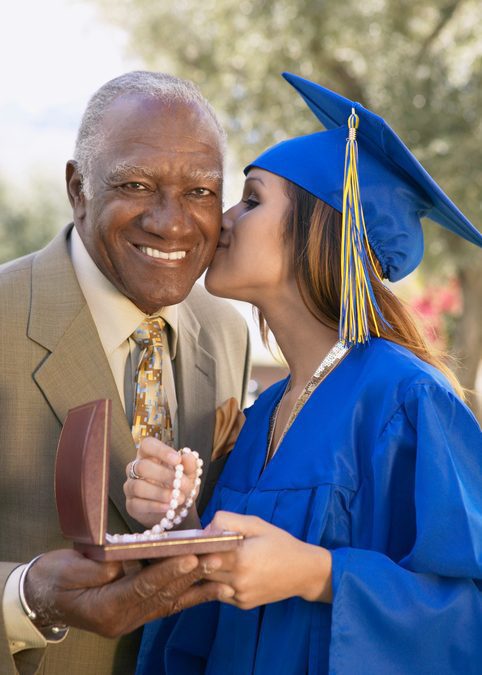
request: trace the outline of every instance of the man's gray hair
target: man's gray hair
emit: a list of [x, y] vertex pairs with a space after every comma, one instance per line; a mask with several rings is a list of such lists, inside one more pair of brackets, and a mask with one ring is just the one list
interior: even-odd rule
[[224, 150], [226, 135], [212, 107], [194, 83], [162, 72], [140, 71], [132, 71], [109, 81], [97, 90], [89, 101], [80, 125], [76, 141], [74, 155], [82, 181], [83, 192], [88, 199], [94, 197], [91, 184], [92, 167], [102, 148], [104, 139], [102, 128], [102, 122], [106, 110], [113, 101], [120, 96], [132, 93], [140, 93], [168, 103], [177, 102], [188, 104], [197, 103], [212, 119], [219, 133], [221, 150]]

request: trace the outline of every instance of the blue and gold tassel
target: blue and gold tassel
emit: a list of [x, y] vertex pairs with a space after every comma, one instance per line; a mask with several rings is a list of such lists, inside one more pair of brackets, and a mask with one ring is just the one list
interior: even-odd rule
[[383, 323], [388, 325], [379, 308], [375, 298], [369, 275], [369, 268], [381, 279], [373, 260], [367, 236], [358, 177], [358, 149], [356, 136], [359, 120], [354, 108], [348, 120], [349, 133], [346, 146], [345, 157], [343, 196], [341, 255], [341, 291], [339, 336], [346, 347], [364, 343], [370, 340], [369, 316], [371, 316], [376, 334], [380, 336], [377, 316]]

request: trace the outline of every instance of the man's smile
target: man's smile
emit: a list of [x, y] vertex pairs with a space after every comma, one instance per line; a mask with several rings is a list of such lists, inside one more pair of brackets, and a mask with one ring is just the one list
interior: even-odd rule
[[146, 255], [152, 258], [160, 259], [165, 260], [180, 260], [186, 257], [186, 250], [178, 250], [166, 252], [152, 247], [144, 246], [136, 246], [136, 248]]

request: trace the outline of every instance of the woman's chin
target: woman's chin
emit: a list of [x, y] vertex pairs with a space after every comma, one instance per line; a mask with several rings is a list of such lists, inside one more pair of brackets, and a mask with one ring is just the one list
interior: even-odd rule
[[229, 299], [246, 301], [242, 293], [240, 293], [230, 286], [226, 278], [222, 278], [214, 273], [210, 274], [209, 268], [204, 281], [204, 285], [207, 291], [212, 295]]
[[231, 297], [226, 294], [226, 285], [219, 282], [215, 277], [215, 273], [211, 273], [210, 269], [208, 268], [205, 278], [204, 283], [206, 289], [210, 294], [221, 297]]

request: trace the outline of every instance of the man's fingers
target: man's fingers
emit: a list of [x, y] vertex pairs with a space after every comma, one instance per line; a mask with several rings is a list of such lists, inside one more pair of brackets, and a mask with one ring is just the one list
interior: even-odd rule
[[148, 566], [139, 574], [133, 591], [140, 600], [154, 596], [160, 593], [164, 593], [173, 597], [184, 591], [190, 585], [198, 580], [202, 577], [202, 571], [197, 557], [193, 555], [186, 555], [186, 556], [167, 558]]
[[[182, 593], [175, 597], [168, 606], [165, 602], [159, 603], [154, 603], [149, 614], [144, 616], [143, 622], [146, 623], [155, 619], [176, 613], [193, 606], [203, 603], [215, 601], [225, 601], [233, 597], [235, 592], [233, 588], [226, 584], [211, 582], [204, 582], [189, 587]], [[131, 630], [137, 627], [137, 625], [132, 625]]]
[[[142, 624], [155, 618], [169, 615], [179, 611], [183, 608], [182, 599], [192, 586], [202, 579], [203, 569], [198, 563], [198, 559], [194, 556], [185, 556], [181, 558], [171, 558], [151, 565], [144, 569], [136, 578], [133, 585], [129, 580], [125, 580], [125, 593], [123, 602], [124, 610], [123, 627], [116, 626], [114, 631], [123, 633], [130, 632]], [[193, 605], [195, 596], [203, 597], [203, 593], [197, 593], [192, 600]], [[117, 600], [119, 594], [116, 592], [113, 600]], [[114, 617], [117, 612], [117, 607], [114, 612]], [[125, 607], [129, 608], [126, 613]]]
[[227, 571], [232, 570], [236, 562], [237, 556], [236, 550], [232, 551], [229, 551], [217, 553], [205, 554], [200, 557], [200, 563], [203, 569], [205, 576], [209, 576], [217, 571]]
[[189, 587], [186, 591], [172, 599], [167, 601], [151, 601], [150, 609], [144, 604], [142, 619], [132, 617], [131, 621], [126, 624], [122, 632], [125, 634], [134, 630], [141, 625], [156, 619], [174, 614], [188, 608], [202, 603], [214, 601], [227, 601], [234, 596], [234, 590], [229, 586], [212, 582], [207, 582]]
[[[92, 598], [94, 604], [99, 603], [98, 611], [91, 605], [91, 621], [97, 621], [104, 624], [102, 634], [109, 637], [134, 630], [151, 616], [166, 616], [172, 613], [174, 605], [179, 595], [201, 578], [202, 572], [195, 555], [185, 556], [165, 559], [144, 568], [139, 573], [126, 576], [112, 584], [99, 589], [98, 598]], [[97, 616], [102, 614], [102, 620]]]
[[197, 582], [202, 580], [205, 575], [219, 570], [222, 564], [222, 558], [214, 556], [209, 562], [205, 561], [200, 565], [198, 557], [192, 556], [185, 556], [181, 558], [173, 558], [165, 560], [161, 563], [152, 564], [142, 572], [142, 582], [141, 596], [144, 597], [161, 593], [165, 598], [170, 597], [175, 598], [185, 592], [189, 587]]
[[175, 602], [173, 611], [178, 612], [187, 608], [203, 603], [215, 601], [224, 601], [233, 597], [235, 592], [233, 588], [226, 584], [213, 582], [209, 581], [192, 587], [179, 596]]

